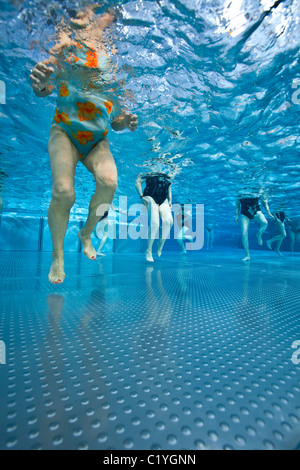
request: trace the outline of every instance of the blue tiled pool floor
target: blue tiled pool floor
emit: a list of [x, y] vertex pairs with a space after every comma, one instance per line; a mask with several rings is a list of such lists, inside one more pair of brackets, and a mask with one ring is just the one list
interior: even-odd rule
[[299, 255], [280, 258], [272, 252], [253, 251], [251, 263], [244, 265], [241, 261], [244, 252], [238, 250], [189, 253], [185, 256], [166, 251], [154, 264], [147, 264], [142, 254], [114, 254], [91, 262], [81, 254], [66, 253], [66, 282], [62, 285], [52, 286], [47, 279], [51, 253], [0, 252], [1, 305], [0, 338], [6, 344], [6, 364], [0, 365], [0, 449], [92, 449], [145, 450], [248, 449], [295, 449], [300, 441], [300, 367], [294, 341], [300, 341], [300, 322]]

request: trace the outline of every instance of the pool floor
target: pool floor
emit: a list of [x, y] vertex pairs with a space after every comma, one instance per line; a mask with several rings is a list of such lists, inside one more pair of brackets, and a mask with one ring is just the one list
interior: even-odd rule
[[300, 340], [300, 255], [286, 254], [282, 259], [270, 252], [254, 251], [250, 264], [242, 264], [242, 250], [202, 252], [183, 255], [167, 251], [153, 264], [146, 263], [142, 254], [112, 254], [93, 262], [78, 253], [66, 253], [66, 279], [63, 285], [51, 285], [47, 279], [51, 253], [0, 252], [1, 301], [0, 336], [6, 347], [6, 364], [0, 365], [0, 449], [101, 449], [109, 450], [296, 449], [300, 442], [300, 366], [294, 342]]

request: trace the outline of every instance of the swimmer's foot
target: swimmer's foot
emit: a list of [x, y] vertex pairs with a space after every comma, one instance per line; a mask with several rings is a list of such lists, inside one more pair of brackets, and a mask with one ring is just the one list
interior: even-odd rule
[[82, 230], [81, 229], [78, 233], [78, 237], [81, 241], [83, 246], [83, 251], [86, 256], [90, 259], [92, 260], [96, 260], [96, 252], [92, 244], [90, 236], [85, 237], [82, 232], [84, 231]]
[[258, 232], [257, 235], [258, 244], [261, 246], [262, 244], [263, 246], [263, 242], [261, 234]]
[[269, 249], [272, 250], [272, 245], [269, 239], [267, 242], [266, 242]]
[[165, 240], [159, 240], [157, 247], [157, 254], [159, 258], [161, 255]]
[[183, 250], [179, 253], [182, 254], [186, 254], [187, 253], [186, 250]]
[[152, 254], [150, 250], [146, 250], [145, 254], [146, 256], [146, 260], [149, 262], [154, 262], [154, 260]]
[[250, 256], [249, 255], [245, 257], [245, 258], [241, 261], [246, 262], [250, 261]]
[[280, 251], [276, 249], [275, 251], [279, 256], [283, 257], [282, 253]]
[[48, 277], [49, 281], [54, 284], [62, 284], [66, 276], [64, 270], [64, 260], [63, 256], [58, 256], [60, 257], [54, 257], [53, 260]]
[[105, 257], [106, 255], [105, 254], [101, 252], [97, 252], [96, 255], [99, 256]]

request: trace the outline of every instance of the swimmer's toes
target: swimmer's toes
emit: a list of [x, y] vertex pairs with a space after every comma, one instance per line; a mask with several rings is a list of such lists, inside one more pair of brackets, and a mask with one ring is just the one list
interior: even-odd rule
[[66, 275], [61, 275], [57, 276], [53, 275], [50, 273], [49, 272], [48, 279], [51, 282], [49, 283], [56, 284], [62, 284], [64, 282], [65, 276]]
[[78, 233], [78, 237], [81, 241], [83, 247], [83, 251], [85, 255], [88, 258], [92, 260], [96, 260], [97, 254], [92, 244], [90, 237], [85, 237], [85, 239], [82, 235], [82, 231], [79, 231]]
[[90, 259], [92, 260], [96, 260], [96, 255], [97, 257], [96, 251], [92, 248], [94, 247], [89, 247], [83, 250], [85, 255], [86, 256]]
[[59, 284], [63, 283], [66, 276], [65, 275], [63, 262], [58, 260], [55, 260], [52, 265], [48, 276], [48, 280], [53, 284]]

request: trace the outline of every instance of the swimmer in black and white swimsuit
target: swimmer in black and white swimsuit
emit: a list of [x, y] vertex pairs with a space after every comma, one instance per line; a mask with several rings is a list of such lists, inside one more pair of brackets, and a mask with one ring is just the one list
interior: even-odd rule
[[[264, 215], [261, 211], [259, 203], [259, 197], [255, 196], [239, 196], [236, 202], [236, 224], [238, 221], [240, 211], [241, 213], [241, 218], [242, 240], [243, 246], [246, 252], [246, 256], [242, 261], [249, 261], [250, 259], [249, 244], [248, 235], [250, 220], [254, 219], [260, 224], [260, 228], [257, 234], [257, 237], [259, 245], [263, 245], [262, 235], [267, 228], [268, 224], [267, 220]], [[262, 203], [267, 212], [269, 217], [274, 218], [270, 211], [268, 204], [267, 199], [262, 199]]]
[[282, 211], [278, 211], [273, 213], [275, 222], [279, 232], [279, 234], [266, 242], [269, 249], [272, 250], [272, 244], [273, 242], [277, 242], [276, 249], [275, 247], [275, 251], [279, 256], [283, 256], [282, 255], [280, 251], [280, 248], [283, 241], [286, 236], [285, 223], [284, 225], [285, 218], [286, 220], [285, 213]]
[[[153, 173], [141, 174], [136, 178], [135, 184], [139, 195], [146, 206], [148, 211], [149, 221], [148, 241], [146, 253], [146, 260], [153, 263], [152, 248], [153, 244], [159, 229], [159, 217], [162, 221], [162, 236], [158, 243], [157, 253], [160, 257], [165, 241], [169, 236], [173, 223], [173, 219], [171, 211], [172, 202], [171, 181], [171, 177], [164, 173], [154, 172]], [[146, 185], [143, 192], [142, 185], [144, 182]]]

